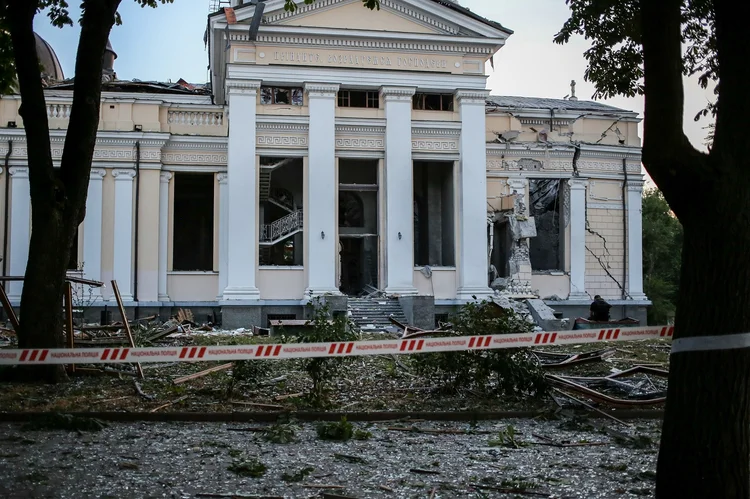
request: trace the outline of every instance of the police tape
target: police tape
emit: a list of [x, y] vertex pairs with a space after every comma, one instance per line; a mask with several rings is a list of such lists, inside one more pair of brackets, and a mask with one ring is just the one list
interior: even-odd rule
[[675, 329], [671, 326], [656, 327], [589, 330], [572, 330], [500, 335], [375, 340], [344, 342], [299, 343], [250, 345], [161, 347], [61, 349], [0, 349], [0, 365], [73, 364], [107, 364], [130, 363], [262, 360], [381, 355], [396, 355], [477, 350], [487, 350], [556, 345], [582, 344], [613, 341], [627, 341], [664, 338], [671, 338]]

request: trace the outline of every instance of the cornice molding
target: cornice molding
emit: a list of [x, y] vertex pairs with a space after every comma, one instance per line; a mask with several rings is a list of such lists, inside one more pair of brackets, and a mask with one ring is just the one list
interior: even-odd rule
[[227, 152], [164, 152], [162, 156], [162, 163], [166, 165], [179, 164], [204, 165], [216, 165], [223, 166], [227, 164]]
[[385, 86], [381, 86], [379, 92], [386, 102], [391, 101], [411, 101], [416, 91], [416, 87]]
[[459, 105], [464, 104], [480, 104], [485, 107], [487, 98], [490, 94], [489, 90], [460, 89], [459, 89], [456, 89], [455, 95]]
[[349, 135], [385, 135], [385, 126], [371, 126], [349, 125], [336, 125], [335, 130], [336, 134]]
[[461, 129], [443, 128], [435, 128], [413, 127], [412, 130], [412, 134], [415, 136], [427, 136], [431, 137], [435, 136], [440, 137], [460, 137], [461, 133]]
[[383, 150], [385, 146], [384, 138], [367, 138], [348, 137], [344, 138], [336, 138], [335, 143], [336, 149], [351, 149], [374, 150]]
[[290, 133], [306, 133], [309, 129], [309, 123], [294, 123], [272, 122], [256, 123], [256, 132]]

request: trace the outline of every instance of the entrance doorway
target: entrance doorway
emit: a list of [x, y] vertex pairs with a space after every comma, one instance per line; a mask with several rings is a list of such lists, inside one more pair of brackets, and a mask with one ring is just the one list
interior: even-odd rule
[[339, 275], [340, 281], [339, 287], [341, 292], [349, 296], [358, 296], [378, 289], [379, 242], [378, 233], [378, 160], [356, 160], [339, 158], [339, 181], [338, 218], [340, 245]]

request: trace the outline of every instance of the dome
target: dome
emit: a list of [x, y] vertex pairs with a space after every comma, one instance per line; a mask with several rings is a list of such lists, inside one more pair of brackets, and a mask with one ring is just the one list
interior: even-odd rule
[[34, 32], [36, 41], [36, 51], [41, 65], [43, 69], [43, 73], [52, 79], [57, 80], [65, 80], [62, 68], [54, 50], [52, 48], [43, 38]]

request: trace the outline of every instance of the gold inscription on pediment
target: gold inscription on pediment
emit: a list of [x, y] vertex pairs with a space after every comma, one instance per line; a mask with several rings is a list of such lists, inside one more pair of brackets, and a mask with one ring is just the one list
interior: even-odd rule
[[462, 59], [457, 57], [445, 57], [438, 55], [422, 55], [383, 53], [358, 53], [351, 51], [327, 51], [287, 50], [265, 49], [258, 47], [256, 63], [263, 64], [304, 65], [321, 66], [352, 67], [372, 69], [378, 68], [399, 70], [445, 72], [458, 73], [462, 72]]

